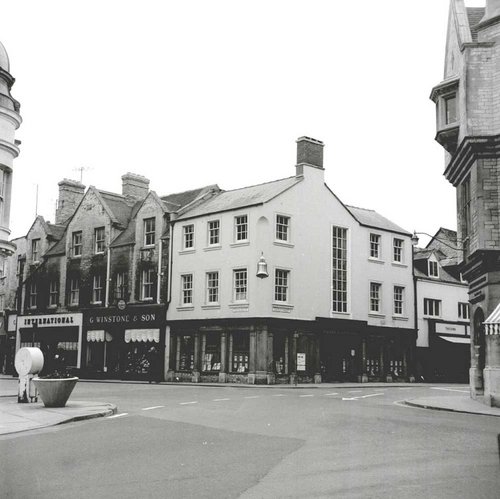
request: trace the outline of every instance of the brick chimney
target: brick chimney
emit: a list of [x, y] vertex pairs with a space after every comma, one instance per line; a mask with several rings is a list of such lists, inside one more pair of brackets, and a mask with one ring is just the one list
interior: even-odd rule
[[297, 147], [297, 155], [296, 174], [297, 176], [304, 175], [305, 171], [305, 167], [310, 167], [321, 170], [324, 170], [323, 165], [323, 152], [324, 144], [323, 142], [309, 137], [304, 136], [296, 139]]
[[55, 217], [55, 224], [62, 224], [68, 220], [71, 217], [84, 196], [85, 186], [81, 182], [68, 179], [64, 179], [58, 183], [59, 189], [59, 196], [57, 202]]
[[141, 175], [135, 174], [129, 172], [122, 176], [122, 195], [138, 199], [142, 199], [145, 198], [149, 191], [149, 185], [150, 181], [145, 177]]

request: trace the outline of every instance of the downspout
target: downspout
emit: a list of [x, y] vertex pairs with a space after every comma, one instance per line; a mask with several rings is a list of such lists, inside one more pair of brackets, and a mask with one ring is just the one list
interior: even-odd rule
[[157, 278], [157, 304], [161, 303], [160, 295], [161, 285], [161, 278], [163, 274], [162, 274], [161, 270], [162, 254], [162, 250], [163, 246], [161, 237], [160, 236], [159, 241], [158, 259]]
[[170, 239], [169, 244], [169, 258], [168, 262], [167, 291], [167, 301], [166, 299], [167, 307], [167, 311], [171, 302], [172, 288], [172, 278], [173, 256], [173, 234], [175, 221], [170, 219], [170, 228], [169, 235]]
[[110, 243], [111, 245], [111, 233], [112, 227], [110, 223], [110, 226], [108, 236], [108, 249], [107, 256], [106, 275], [106, 279], [105, 302], [106, 309], [109, 305], [109, 291], [111, 278], [110, 277], [110, 272], [111, 260], [110, 256], [111, 250]]

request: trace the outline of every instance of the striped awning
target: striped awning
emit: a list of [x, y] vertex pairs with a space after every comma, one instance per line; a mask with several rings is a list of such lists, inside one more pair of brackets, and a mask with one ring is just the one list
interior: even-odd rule
[[160, 339], [160, 333], [159, 329], [129, 329], [125, 331], [124, 339], [126, 343], [133, 342], [154, 342], [159, 343]]
[[91, 331], [87, 331], [87, 342], [105, 342], [103, 341], [109, 342], [113, 339], [110, 333], [106, 332], [103, 330], [89, 330]]
[[484, 322], [485, 330], [486, 335], [496, 335], [500, 334], [500, 302], [494, 310], [488, 317]]
[[438, 335], [440, 338], [444, 340], [452, 343], [469, 344], [470, 344], [470, 337], [447, 336], [440, 335]]

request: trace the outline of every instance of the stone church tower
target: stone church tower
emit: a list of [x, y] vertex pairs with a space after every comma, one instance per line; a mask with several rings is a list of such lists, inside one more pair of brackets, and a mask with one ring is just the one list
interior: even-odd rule
[[19, 113], [20, 105], [11, 95], [11, 89], [15, 80], [10, 73], [10, 67], [8, 55], [3, 45], [0, 42], [0, 277], [4, 271], [5, 258], [12, 254], [16, 248], [8, 241], [10, 235], [10, 231], [9, 227], [12, 183], [13, 161], [19, 154], [19, 143], [15, 138], [15, 132], [19, 127], [22, 121], [21, 117]]
[[470, 383], [472, 397], [482, 399], [489, 405], [500, 406], [500, 327], [496, 323], [490, 325], [500, 302], [500, 0], [487, 0], [484, 8], [467, 8], [463, 0], [450, 0], [444, 74], [444, 80], [433, 88], [430, 98], [436, 103], [437, 133], [435, 138], [445, 149], [445, 177], [456, 188], [457, 200], [458, 244], [463, 249], [461, 266], [463, 278], [468, 281], [472, 324]]

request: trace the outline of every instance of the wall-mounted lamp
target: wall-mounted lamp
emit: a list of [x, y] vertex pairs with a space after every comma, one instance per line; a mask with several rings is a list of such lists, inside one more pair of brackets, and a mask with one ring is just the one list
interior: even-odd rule
[[464, 248], [453, 246], [446, 242], [436, 237], [424, 232], [417, 232], [415, 230], [411, 238], [412, 245], [416, 247], [418, 245], [419, 239], [418, 234], [427, 236], [454, 250], [460, 251], [464, 251]]
[[269, 275], [267, 268], [267, 263], [262, 253], [258, 263], [256, 276], [260, 278], [267, 278]]

